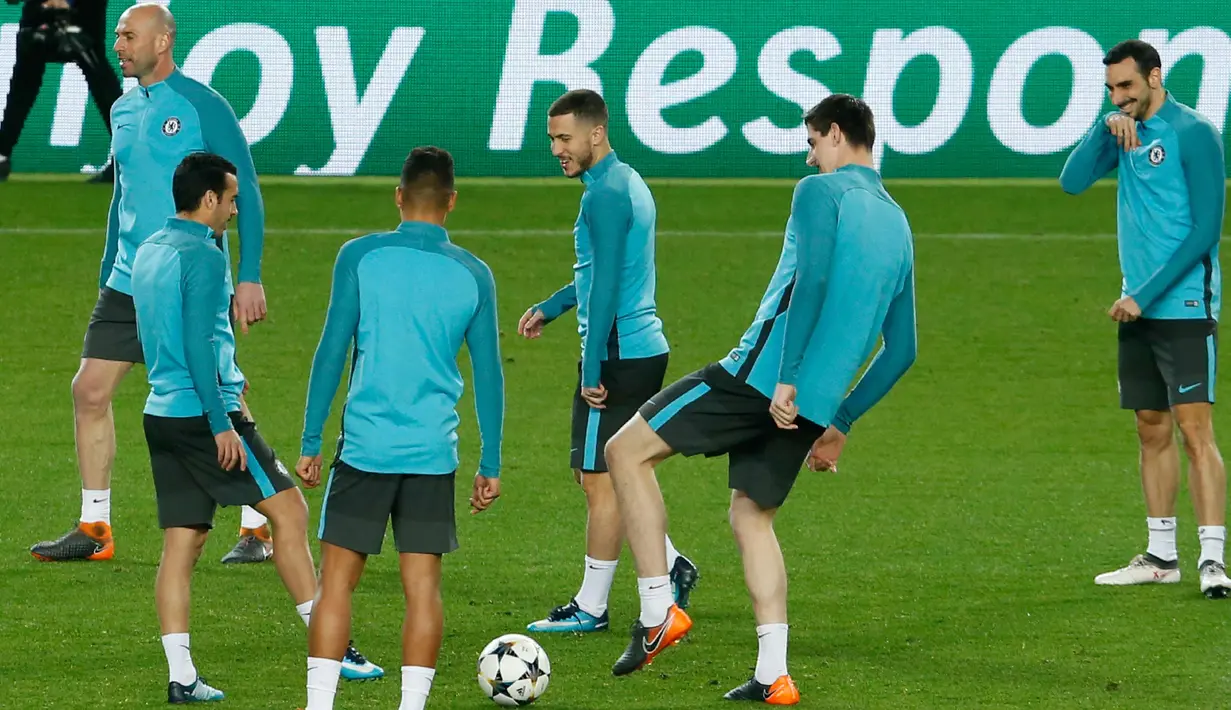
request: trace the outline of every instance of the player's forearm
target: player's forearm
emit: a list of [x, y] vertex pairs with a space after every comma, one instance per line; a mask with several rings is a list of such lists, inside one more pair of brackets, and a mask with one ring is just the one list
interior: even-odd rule
[[240, 259], [238, 273], [238, 281], [242, 283], [260, 283], [262, 276], [261, 268], [263, 255], [265, 211], [261, 194], [253, 173], [246, 188], [241, 187], [240, 202], [243, 206], [238, 215], [240, 247]]
[[214, 332], [214, 314], [205, 306], [211, 302], [206, 295], [189, 294], [185, 294], [185, 308], [183, 313], [184, 347], [186, 366], [195, 392], [199, 399], [213, 434], [218, 435], [232, 428], [221, 393], [219, 384]]
[[481, 440], [480, 474], [488, 478], [499, 477], [502, 465], [501, 454], [505, 405], [504, 377], [498, 349], [494, 335], [490, 337], [491, 343], [471, 344], [472, 366], [475, 388], [475, 404]]
[[848, 433], [853, 423], [880, 401], [912, 366], [917, 357], [917, 337], [913, 285], [913, 281], [907, 284], [907, 290], [896, 299], [886, 316], [883, 334], [884, 344], [857, 384], [844, 400], [834, 418], [832, 425], [844, 434]]
[[1071, 194], [1078, 194], [1086, 190], [1113, 168], [1119, 160], [1116, 155], [1117, 141], [1106, 128], [1106, 117], [1100, 117], [1099, 121], [1091, 128], [1067, 158], [1059, 178], [1060, 185], [1065, 192]]
[[301, 455], [314, 456], [321, 454], [323, 428], [328, 417], [342, 377], [349, 344], [349, 339], [346, 334], [338, 332], [327, 324], [312, 360], [305, 410], [304, 429], [301, 441]]
[[898, 347], [896, 348], [882, 347], [856, 386], [844, 400], [834, 418], [832, 425], [842, 433], [848, 433], [854, 422], [879, 402], [905, 374], [914, 363], [916, 356], [915, 348]]
[[819, 318], [823, 302], [821, 284], [802, 283], [798, 279], [786, 315], [786, 321], [783, 338], [782, 355], [778, 377], [778, 383], [795, 386], [800, 367]]
[[601, 378], [601, 364], [604, 352], [608, 347], [608, 342], [611, 337], [616, 315], [616, 305], [613, 295], [605, 291], [591, 300], [582, 355], [582, 371], [581, 386], [591, 388], [599, 387]]
[[778, 382], [787, 385], [795, 385], [803, 358], [821, 315], [829, 278], [826, 255], [821, 248], [821, 237], [802, 229], [797, 238], [797, 264], [795, 281], [786, 315]]
[[1148, 308], [1180, 279], [1200, 263], [1220, 240], [1218, 226], [1206, 224], [1202, 230], [1194, 229], [1162, 267], [1156, 271], [1137, 289], [1128, 293], [1143, 311]]
[[536, 305], [537, 309], [543, 312], [546, 322], [551, 322], [576, 306], [577, 302], [576, 290], [574, 282], [569, 282], [546, 300]]
[[108, 215], [106, 244], [100, 267], [99, 288], [102, 289], [106, 284], [111, 272], [118, 249], [119, 235], [119, 210], [122, 188], [117, 174], [115, 180], [115, 185]]

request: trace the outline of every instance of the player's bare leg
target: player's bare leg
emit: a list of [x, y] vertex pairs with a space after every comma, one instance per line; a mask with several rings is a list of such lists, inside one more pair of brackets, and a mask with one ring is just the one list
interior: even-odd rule
[[217, 700], [223, 699], [223, 693], [209, 685], [199, 677], [190, 655], [189, 617], [191, 602], [191, 576], [208, 537], [208, 530], [204, 528], [173, 527], [165, 530], [163, 550], [156, 578], [155, 599], [164, 649], [169, 668], [168, 702], [187, 702]]
[[274, 562], [280, 577], [297, 606], [312, 602], [316, 594], [317, 583], [315, 571], [307, 536], [308, 506], [300, 489], [296, 487], [284, 490], [258, 503], [254, 507], [270, 519], [279, 534], [273, 544], [276, 552]]
[[72, 382], [75, 442], [82, 492], [82, 504], [78, 524], [58, 539], [40, 542], [31, 547], [31, 555], [45, 561], [78, 560], [108, 560], [114, 556], [114, 544], [110, 522], [110, 477], [116, 449], [114, 421], [111, 403], [114, 394], [123, 379], [133, 367], [133, 363], [84, 358]]
[[353, 593], [362, 575], [368, 556], [322, 541], [320, 577], [308, 634], [307, 690], [308, 700], [307, 710], [331, 710], [344, 656], [349, 643], [352, 614], [351, 604]]
[[636, 565], [641, 609], [640, 619], [633, 624], [631, 644], [613, 667], [613, 675], [623, 675], [648, 665], [663, 650], [682, 638], [691, 627], [692, 621], [673, 601], [664, 545], [667, 517], [663, 500], [653, 468], [673, 454], [669, 446], [654, 432], [640, 415], [636, 415], [608, 442], [605, 452], [612, 484], [618, 501], [622, 521]]
[[733, 490], [729, 514], [730, 522], [742, 559], [746, 584], [752, 603], [757, 626], [758, 654], [755, 672], [752, 679], [723, 696], [732, 700], [753, 700], [773, 704], [787, 705], [799, 703], [799, 693], [787, 671], [787, 644], [788, 628], [787, 605], [787, 575], [781, 550], [772, 524], [778, 508], [764, 509], [742, 492]]
[[1098, 575], [1095, 579], [1096, 584], [1117, 586], [1153, 583], [1175, 583], [1181, 580], [1176, 543], [1175, 507], [1179, 483], [1179, 449], [1175, 439], [1174, 421], [1169, 411], [1138, 410], [1136, 414], [1136, 426], [1140, 443], [1140, 472], [1148, 519], [1149, 541], [1146, 553], [1137, 555], [1126, 567]]
[[441, 572], [441, 555], [404, 553], [399, 556], [402, 581], [406, 602], [406, 609], [402, 639], [403, 648], [401, 710], [423, 710], [431, 689], [443, 635], [444, 614], [440, 588]]
[[1201, 549], [1198, 567], [1201, 577], [1201, 590], [1209, 598], [1226, 598], [1231, 591], [1231, 580], [1227, 577], [1224, 564], [1224, 552], [1226, 533], [1226, 475], [1225, 466], [1215, 440], [1212, 421], [1212, 406], [1208, 403], [1179, 404], [1175, 408], [1175, 417], [1183, 437], [1185, 452], [1189, 462], [1189, 487], [1197, 520]]
[[1175, 440], [1173, 416], [1168, 412], [1150, 411], [1143, 410], [1136, 413], [1136, 425], [1140, 443], [1140, 463], [1142, 484], [1148, 516], [1154, 518], [1174, 518], [1180, 478], [1179, 448]]
[[606, 473], [586, 473], [574, 470], [575, 479], [579, 479], [587, 502], [586, 555], [597, 560], [617, 560], [623, 544], [623, 535], [619, 508], [610, 475]]
[[[585, 472], [574, 469], [574, 480], [582, 486], [587, 502], [586, 554], [583, 580], [580, 589], [569, 603], [554, 608], [547, 617], [529, 624], [527, 629], [532, 632], [566, 632], [579, 633], [608, 630], [609, 626], [608, 600], [624, 539], [619, 507], [609, 473], [603, 472]], [[674, 597], [681, 609], [687, 608], [689, 596], [699, 577], [696, 565], [677, 550], [667, 534], [664, 546]]]

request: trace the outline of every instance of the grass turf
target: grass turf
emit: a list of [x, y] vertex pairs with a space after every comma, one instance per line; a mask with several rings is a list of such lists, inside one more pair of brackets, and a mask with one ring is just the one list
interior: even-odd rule
[[[1206, 601], [1196, 588], [1196, 533], [1185, 486], [1178, 507], [1183, 583], [1175, 586], [1105, 590], [1091, 584], [1094, 574], [1122, 565], [1146, 543], [1131, 416], [1117, 409], [1114, 326], [1104, 313], [1118, 293], [1113, 190], [1100, 187], [1073, 199], [1051, 184], [981, 185], [893, 185], [916, 230], [920, 356], [915, 368], [854, 431], [837, 476], [803, 473], [777, 524], [791, 578], [791, 669], [808, 708], [1039, 707], [1222, 707], [1230, 686], [1227, 604]], [[0, 243], [9, 295], [0, 335], [0, 430], [6, 434], [6, 509], [0, 527], [0, 708], [162, 706], [167, 677], [151, 594], [161, 541], [140, 424], [144, 370], [126, 380], [115, 401], [118, 449], [112, 489], [118, 558], [110, 563], [44, 564], [29, 558], [28, 545], [67, 530], [79, 508], [69, 388], [95, 289], [109, 189], [72, 182], [15, 178], [0, 188]], [[520, 312], [571, 278], [571, 229], [579, 190], [479, 183], [464, 186], [450, 224], [458, 241], [492, 266], [497, 281], [507, 384], [504, 497], [483, 516], [466, 516], [465, 489], [477, 461], [478, 442], [469, 392], [461, 404], [463, 460], [457, 502], [461, 550], [445, 559], [446, 633], [430, 707], [487, 707], [474, 681], [474, 658], [487, 641], [542, 616], [577, 590], [583, 553], [584, 501], [567, 468], [569, 407], [579, 343], [569, 315], [532, 343], [515, 337]], [[595, 636], [540, 636], [554, 664], [551, 686], [540, 705], [561, 708], [683, 708], [721, 706], [720, 693], [748, 678], [757, 652], [751, 612], [727, 521], [724, 459], [673, 459], [659, 470], [674, 540], [701, 568], [691, 637], [640, 674], [617, 680], [609, 672], [636, 612], [634, 573], [626, 553], [611, 596], [613, 631]], [[295, 459], [310, 358], [320, 331], [335, 251], [349, 236], [395, 223], [391, 187], [370, 181], [276, 181], [265, 189], [268, 235], [264, 263], [270, 318], [239, 339], [241, 365], [252, 381], [250, 403], [264, 433], [288, 464]], [[790, 183], [655, 184], [659, 213], [659, 305], [672, 347], [670, 380], [724, 355], [748, 325], [777, 257], [791, 194]], [[192, 643], [196, 666], [239, 708], [292, 708], [304, 703], [304, 630], [271, 565], [226, 568], [217, 562], [234, 541], [239, 512], [223, 509], [194, 580]], [[402, 594], [390, 539], [384, 555], [372, 559], [355, 599], [356, 644], [389, 674], [379, 683], [342, 686], [336, 708], [397, 707]], [[322, 492], [307, 491], [315, 527]]]

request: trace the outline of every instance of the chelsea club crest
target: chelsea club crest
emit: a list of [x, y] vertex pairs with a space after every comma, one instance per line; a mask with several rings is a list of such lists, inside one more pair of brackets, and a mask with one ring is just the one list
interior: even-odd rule
[[[173, 136], [179, 133], [181, 129], [181, 120], [175, 117], [170, 117], [162, 124], [162, 132], [168, 137]], [[1153, 162], [1153, 154], [1151, 154], [1151, 159]]]
[[1148, 155], [1148, 159], [1151, 165], [1156, 166], [1160, 165], [1165, 160], [1165, 149], [1160, 145], [1155, 145], [1149, 149]]

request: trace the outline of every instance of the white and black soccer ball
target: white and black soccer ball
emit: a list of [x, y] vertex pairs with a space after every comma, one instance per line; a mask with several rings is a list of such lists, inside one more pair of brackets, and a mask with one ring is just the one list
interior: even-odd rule
[[543, 695], [548, 686], [551, 669], [549, 658], [541, 646], [532, 638], [519, 634], [506, 634], [491, 641], [480, 653], [477, 665], [477, 681], [484, 694], [495, 703], [502, 706], [515, 706], [528, 705]]

